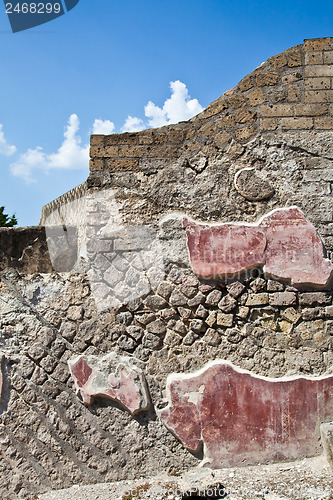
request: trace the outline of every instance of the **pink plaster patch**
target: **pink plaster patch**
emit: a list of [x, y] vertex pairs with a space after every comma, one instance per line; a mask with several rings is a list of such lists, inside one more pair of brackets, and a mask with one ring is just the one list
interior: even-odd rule
[[92, 372], [92, 368], [88, 365], [87, 360], [82, 356], [80, 356], [75, 363], [71, 364], [71, 372], [73, 376], [78, 387], [81, 388], [85, 385], [89, 378]]
[[231, 224], [209, 225], [198, 224], [185, 218], [183, 222], [186, 232], [191, 264], [194, 272], [198, 275], [206, 278], [224, 276], [231, 276], [245, 271], [251, 268], [264, 266], [264, 270], [267, 276], [290, 280], [295, 284], [305, 284], [326, 285], [331, 276], [333, 269], [332, 263], [324, 257], [324, 251], [322, 243], [314, 227], [308, 222], [300, 209], [295, 207], [274, 210], [266, 215], [256, 224]]
[[167, 396], [170, 404], [159, 412], [159, 416], [168, 429], [180, 439], [185, 446], [194, 452], [203, 443], [204, 458], [202, 464], [215, 468], [238, 466], [315, 456], [323, 453], [320, 441], [320, 424], [333, 419], [333, 376], [313, 378], [299, 377], [272, 379], [258, 376], [236, 368], [231, 363], [223, 361], [214, 361], [195, 374], [174, 374], [169, 377], [167, 383]]
[[80, 393], [85, 405], [91, 405], [95, 397], [105, 397], [111, 399], [120, 403], [133, 414], [148, 408], [150, 404], [148, 391], [145, 379], [142, 370], [136, 366], [131, 358], [111, 353], [102, 357], [82, 355], [68, 362], [70, 371], [74, 381], [76, 388]]
[[264, 231], [257, 227], [240, 225], [226, 224], [218, 226], [202, 225], [198, 225], [184, 218], [184, 224], [186, 230], [189, 252], [190, 250], [191, 263], [194, 273], [203, 276], [228, 275], [240, 272], [258, 265], [263, 265], [265, 261], [264, 256], [266, 241]]
[[296, 207], [292, 207], [288, 209], [279, 209], [269, 214], [262, 220], [261, 225], [265, 230], [267, 241], [265, 271], [267, 275], [284, 279], [292, 278], [293, 284], [310, 283], [321, 285], [326, 284], [330, 277], [333, 269], [333, 265], [329, 260], [324, 258], [323, 245], [313, 225], [308, 222], [301, 210]]

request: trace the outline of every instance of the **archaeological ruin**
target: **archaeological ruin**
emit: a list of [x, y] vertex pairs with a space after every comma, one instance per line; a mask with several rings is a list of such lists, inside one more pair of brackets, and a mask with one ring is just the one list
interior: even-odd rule
[[39, 227], [0, 228], [0, 367], [0, 414], [1, 470], [0, 497], [4, 499], [25, 498], [54, 489], [142, 477], [163, 471], [175, 475], [199, 464], [213, 469], [290, 461], [324, 454], [333, 468], [333, 306], [332, 301], [333, 247], [333, 38], [310, 39], [267, 60], [190, 121], [134, 133], [91, 136], [90, 174], [86, 182], [43, 207]]

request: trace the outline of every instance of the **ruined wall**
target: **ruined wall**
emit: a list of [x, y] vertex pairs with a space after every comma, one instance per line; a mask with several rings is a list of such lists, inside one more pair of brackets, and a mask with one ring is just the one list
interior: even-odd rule
[[[152, 220], [169, 211], [180, 210], [195, 218], [224, 222], [239, 220], [254, 221], [273, 208], [294, 205], [299, 206], [318, 230], [329, 252], [333, 249], [331, 197], [333, 147], [332, 140], [333, 119], [332, 115], [333, 97], [332, 79], [333, 75], [333, 38], [307, 41], [269, 59], [246, 77], [234, 88], [212, 103], [199, 115], [187, 122], [137, 133], [91, 137], [91, 152], [89, 186], [103, 187], [112, 186], [125, 221]], [[274, 196], [254, 203], [240, 195], [234, 184], [235, 174], [244, 167], [254, 167], [271, 185], [275, 192]]]
[[79, 200], [85, 196], [87, 192], [87, 183], [85, 182], [77, 186], [46, 205], [42, 209], [41, 217], [38, 225], [44, 226], [46, 222], [48, 217], [54, 214], [54, 212], [59, 213], [63, 209], [69, 204], [74, 201]]
[[0, 270], [4, 270], [8, 267], [13, 267], [19, 270], [23, 273], [45, 272], [44, 273], [52, 272], [53, 268], [48, 253], [45, 231], [45, 227], [36, 227], [12, 228], [0, 228]]
[[[332, 264], [328, 258], [333, 250], [332, 185], [333, 179], [333, 128], [332, 117], [333, 39], [312, 40], [274, 56], [189, 122], [136, 133], [91, 137], [91, 170], [87, 186], [49, 204], [41, 216], [47, 230], [14, 229], [0, 233], [14, 235], [1, 241], [0, 332], [3, 377], [0, 408], [1, 475], [0, 496], [11, 499], [82, 482], [90, 483], [145, 476], [162, 470], [175, 474], [207, 458], [207, 441], [202, 448], [187, 443], [196, 433], [180, 437], [172, 417], [171, 391], [166, 378], [175, 373], [191, 374], [212, 360], [223, 359], [260, 377], [315, 376], [331, 384], [333, 329], [332, 279], [328, 278]], [[110, 353], [119, 355], [119, 365], [126, 363], [120, 356], [129, 356], [146, 378], [151, 406], [131, 412], [126, 404], [126, 396], [97, 397], [117, 386], [85, 386], [99, 359]], [[269, 247], [272, 236], [262, 235], [265, 260], [242, 262], [261, 238], [236, 252], [249, 235], [249, 227], [260, 229], [264, 221], [278, 213], [293, 215], [281, 228], [288, 234], [277, 254]], [[233, 271], [197, 272], [187, 231], [208, 222], [217, 224], [209, 226], [210, 241], [216, 250], [207, 262], [240, 266]], [[229, 243], [235, 229], [244, 231], [228, 261], [219, 256], [221, 238], [214, 239], [215, 229], [224, 231], [227, 226]], [[287, 445], [280, 454], [268, 458], [281, 460], [320, 453], [319, 426], [315, 421], [316, 447], [306, 446], [291, 452]], [[48, 240], [50, 250], [46, 268], [38, 256], [21, 269], [19, 262], [30, 241], [35, 241], [33, 248], [44, 248]], [[284, 443], [288, 443], [292, 411], [288, 408], [279, 422]], [[78, 377], [71, 376], [67, 360], [84, 355]], [[97, 380], [121, 375], [102, 368]], [[278, 271], [267, 273], [269, 249]], [[321, 421], [333, 420], [330, 402], [323, 408], [326, 412]], [[77, 389], [90, 400], [86, 407], [75, 393]], [[200, 265], [207, 265], [199, 238]], [[190, 403], [198, 403], [198, 391], [194, 389]], [[273, 234], [282, 225], [272, 222]], [[295, 205], [305, 214], [295, 216]], [[187, 416], [182, 423], [195, 421]], [[22, 231], [30, 237], [19, 238]], [[79, 227], [71, 231], [73, 222]]]

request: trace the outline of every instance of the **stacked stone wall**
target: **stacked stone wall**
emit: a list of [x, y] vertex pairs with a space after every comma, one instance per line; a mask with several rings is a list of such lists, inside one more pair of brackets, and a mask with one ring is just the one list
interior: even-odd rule
[[[61, 209], [72, 202], [79, 200], [85, 196], [87, 192], [87, 183], [85, 182], [77, 186], [66, 193], [57, 198], [43, 207], [39, 224], [41, 227], [48, 223], [48, 218], [55, 213], [61, 213]], [[77, 220], [74, 221], [77, 222]]]
[[[309, 40], [268, 60], [191, 121], [152, 130], [91, 137], [90, 175], [87, 182], [46, 206], [41, 214], [44, 227], [3, 229], [0, 233], [1, 292], [0, 303], [0, 382], [1, 498], [30, 497], [40, 492], [81, 483], [93, 483], [147, 476], [160, 471], [178, 474], [202, 459], [202, 449], [191, 454], [163, 424], [158, 412], [166, 406], [166, 381], [169, 374], [194, 372], [210, 360], [222, 359], [257, 375], [278, 378], [291, 375], [326, 376], [332, 373], [333, 323], [332, 280], [321, 279], [293, 284], [291, 280], [305, 270], [296, 258], [303, 251], [307, 265], [327, 275], [331, 265], [315, 233], [316, 229], [330, 258], [333, 247], [332, 185], [333, 181], [333, 129], [332, 120], [333, 38]], [[283, 279], [266, 274], [264, 260], [235, 273], [205, 278], [194, 273], [184, 221], [228, 223], [231, 228], [242, 228], [257, 227], [263, 215], [278, 213], [300, 213], [295, 204], [306, 216], [279, 226], [289, 231], [287, 241], [294, 253], [287, 265], [295, 263], [295, 274]], [[131, 415], [124, 404], [97, 395], [91, 404], [82, 404], [67, 363], [82, 354], [86, 360], [112, 353], [128, 357], [143, 368], [151, 401], [149, 409]], [[277, 264], [288, 256], [283, 244], [275, 256]], [[305, 237], [313, 238], [313, 252]], [[254, 249], [250, 245], [243, 258]]]
[[18, 276], [14, 271], [7, 271], [2, 275], [1, 329], [4, 359], [4, 381], [0, 430], [2, 454], [1, 464], [2, 482], [0, 487], [1, 497], [11, 499], [17, 495], [26, 496], [83, 482], [93, 483], [147, 476], [162, 470], [173, 474], [197, 464], [200, 457], [193, 457], [165, 428], [152, 409], [134, 418], [116, 403], [98, 398], [91, 406], [85, 407], [76, 395], [67, 364], [68, 359], [80, 354], [101, 356], [113, 351], [140, 359], [145, 363], [145, 374], [155, 409], [162, 407], [167, 375], [176, 372], [188, 372], [200, 368], [211, 359], [226, 359], [255, 373], [272, 377], [280, 377], [287, 374], [317, 375], [326, 373], [332, 365], [332, 339], [333, 330], [332, 291], [300, 291], [259, 275], [228, 283], [200, 280], [187, 269], [172, 265], [158, 288], [129, 305], [98, 313], [88, 280], [80, 274], [62, 275], [57, 274]]
[[[223, 95], [190, 121], [146, 131], [105, 136], [95, 134], [91, 138], [91, 155], [88, 185], [90, 189], [113, 188], [124, 221], [153, 221], [171, 211], [181, 210], [198, 219], [225, 222], [233, 220], [253, 222], [273, 208], [294, 205], [298, 205], [318, 230], [329, 253], [333, 250], [332, 187], [333, 179], [333, 149], [332, 128], [333, 90], [332, 86], [333, 70], [333, 38], [309, 40], [269, 59], [246, 77], [234, 88]], [[235, 186], [235, 176], [241, 169], [250, 167], [269, 183], [275, 194], [254, 200], [241, 195]]]

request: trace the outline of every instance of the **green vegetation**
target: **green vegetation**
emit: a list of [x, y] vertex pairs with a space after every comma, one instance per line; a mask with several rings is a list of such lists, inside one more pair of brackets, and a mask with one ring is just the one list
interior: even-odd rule
[[7, 213], [6, 215], [4, 212], [5, 207], [1, 205], [0, 210], [0, 227], [12, 227], [16, 225], [17, 225], [18, 222], [14, 214], [10, 218]]

